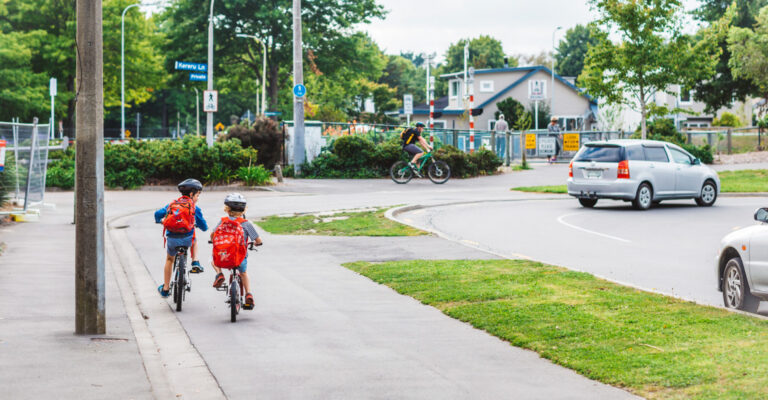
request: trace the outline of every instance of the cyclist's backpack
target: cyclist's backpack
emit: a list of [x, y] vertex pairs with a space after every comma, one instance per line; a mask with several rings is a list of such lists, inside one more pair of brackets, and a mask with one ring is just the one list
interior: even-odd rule
[[229, 217], [223, 217], [220, 224], [213, 233], [213, 263], [216, 267], [223, 268], [234, 268], [239, 267], [245, 258], [247, 250], [246, 245], [245, 232], [241, 224], [246, 220], [242, 218], [238, 218], [232, 221]]
[[195, 211], [196, 207], [193, 200], [187, 196], [183, 196], [178, 199], [171, 202], [168, 208], [166, 217], [163, 221], [163, 225], [166, 230], [173, 233], [187, 233], [194, 230], [195, 222]]

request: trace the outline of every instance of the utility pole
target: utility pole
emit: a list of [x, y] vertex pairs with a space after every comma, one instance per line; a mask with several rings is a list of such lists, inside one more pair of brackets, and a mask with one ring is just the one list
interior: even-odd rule
[[430, 146], [434, 141], [434, 78], [431, 76], [430, 71], [432, 60], [436, 57], [435, 53], [431, 54], [425, 55], [425, 60], [427, 64], [426, 73], [426, 81], [427, 85], [426, 98], [426, 102], [429, 106], [430, 113], [429, 117], [430, 141]]
[[555, 102], [555, 35], [563, 26], [559, 26], [553, 31], [552, 40], [552, 48], [553, 50], [551, 67], [552, 65], [551, 76], [551, 84], [550, 93], [551, 99], [550, 101], [551, 115], [556, 116], [555, 109], [555, 105], [554, 100]]
[[[214, 89], [213, 84], [213, 36], [214, 32], [213, 25], [213, 20], [214, 0], [211, 0], [210, 7], [208, 38], [208, 44], [207, 85], [209, 91]], [[213, 142], [214, 131], [213, 122], [213, 112], [207, 112], [206, 127], [206, 140], [208, 147], [213, 147]]]
[[76, 57], [76, 126], [77, 137], [76, 144], [76, 211], [75, 298], [76, 302], [75, 329], [76, 334], [106, 334], [105, 310], [104, 207], [103, 187], [104, 183], [103, 148], [103, 55], [102, 0], [76, 0], [77, 43], [80, 57]]
[[[294, 83], [294, 88], [301, 84], [303, 88], [303, 59], [302, 32], [301, 9], [301, 0], [293, 0], [293, 53], [294, 63], [293, 67]], [[305, 159], [304, 115], [304, 107], [303, 96], [297, 96], [294, 89], [294, 169], [298, 174]]]
[[197, 88], [196, 87], [192, 89], [194, 89], [196, 94], [196, 136], [200, 136], [200, 130], [199, 109], [199, 92]]

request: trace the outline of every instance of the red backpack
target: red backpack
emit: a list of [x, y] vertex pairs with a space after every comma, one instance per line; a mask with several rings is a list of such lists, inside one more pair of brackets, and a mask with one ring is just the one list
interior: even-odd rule
[[220, 268], [238, 268], [245, 258], [247, 253], [245, 234], [244, 230], [241, 224], [247, 220], [240, 218], [232, 220], [228, 217], [223, 217], [220, 224], [213, 233], [213, 264]]
[[195, 211], [196, 207], [193, 200], [187, 196], [183, 196], [169, 204], [166, 217], [163, 221], [163, 225], [166, 230], [173, 233], [187, 233], [194, 230], [195, 222]]

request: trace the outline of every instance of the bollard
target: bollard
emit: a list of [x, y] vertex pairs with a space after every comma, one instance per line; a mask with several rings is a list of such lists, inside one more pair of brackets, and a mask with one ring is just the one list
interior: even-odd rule
[[282, 183], [283, 181], [282, 167], [278, 164], [276, 165], [275, 166], [275, 173], [278, 183]]

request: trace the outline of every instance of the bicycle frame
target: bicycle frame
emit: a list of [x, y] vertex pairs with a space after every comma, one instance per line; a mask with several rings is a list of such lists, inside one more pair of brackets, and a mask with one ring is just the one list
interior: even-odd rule
[[[189, 249], [186, 247], [181, 246], [177, 248], [177, 252], [174, 258], [173, 267], [171, 276], [170, 289], [174, 291], [174, 300], [177, 301], [177, 311], [181, 311], [181, 307], [179, 303], [183, 302], [186, 292], [191, 291], [191, 283], [189, 277], [189, 270], [186, 265], [187, 253]], [[180, 280], [180, 266], [183, 266], [184, 274], [183, 278], [184, 286], [180, 293], [176, 293], [177, 282]]]
[[[434, 158], [432, 151], [427, 152], [423, 154], [425, 155], [421, 157], [421, 162], [416, 170], [420, 173], [428, 162]], [[401, 171], [408, 168], [410, 167], [406, 166]]]

